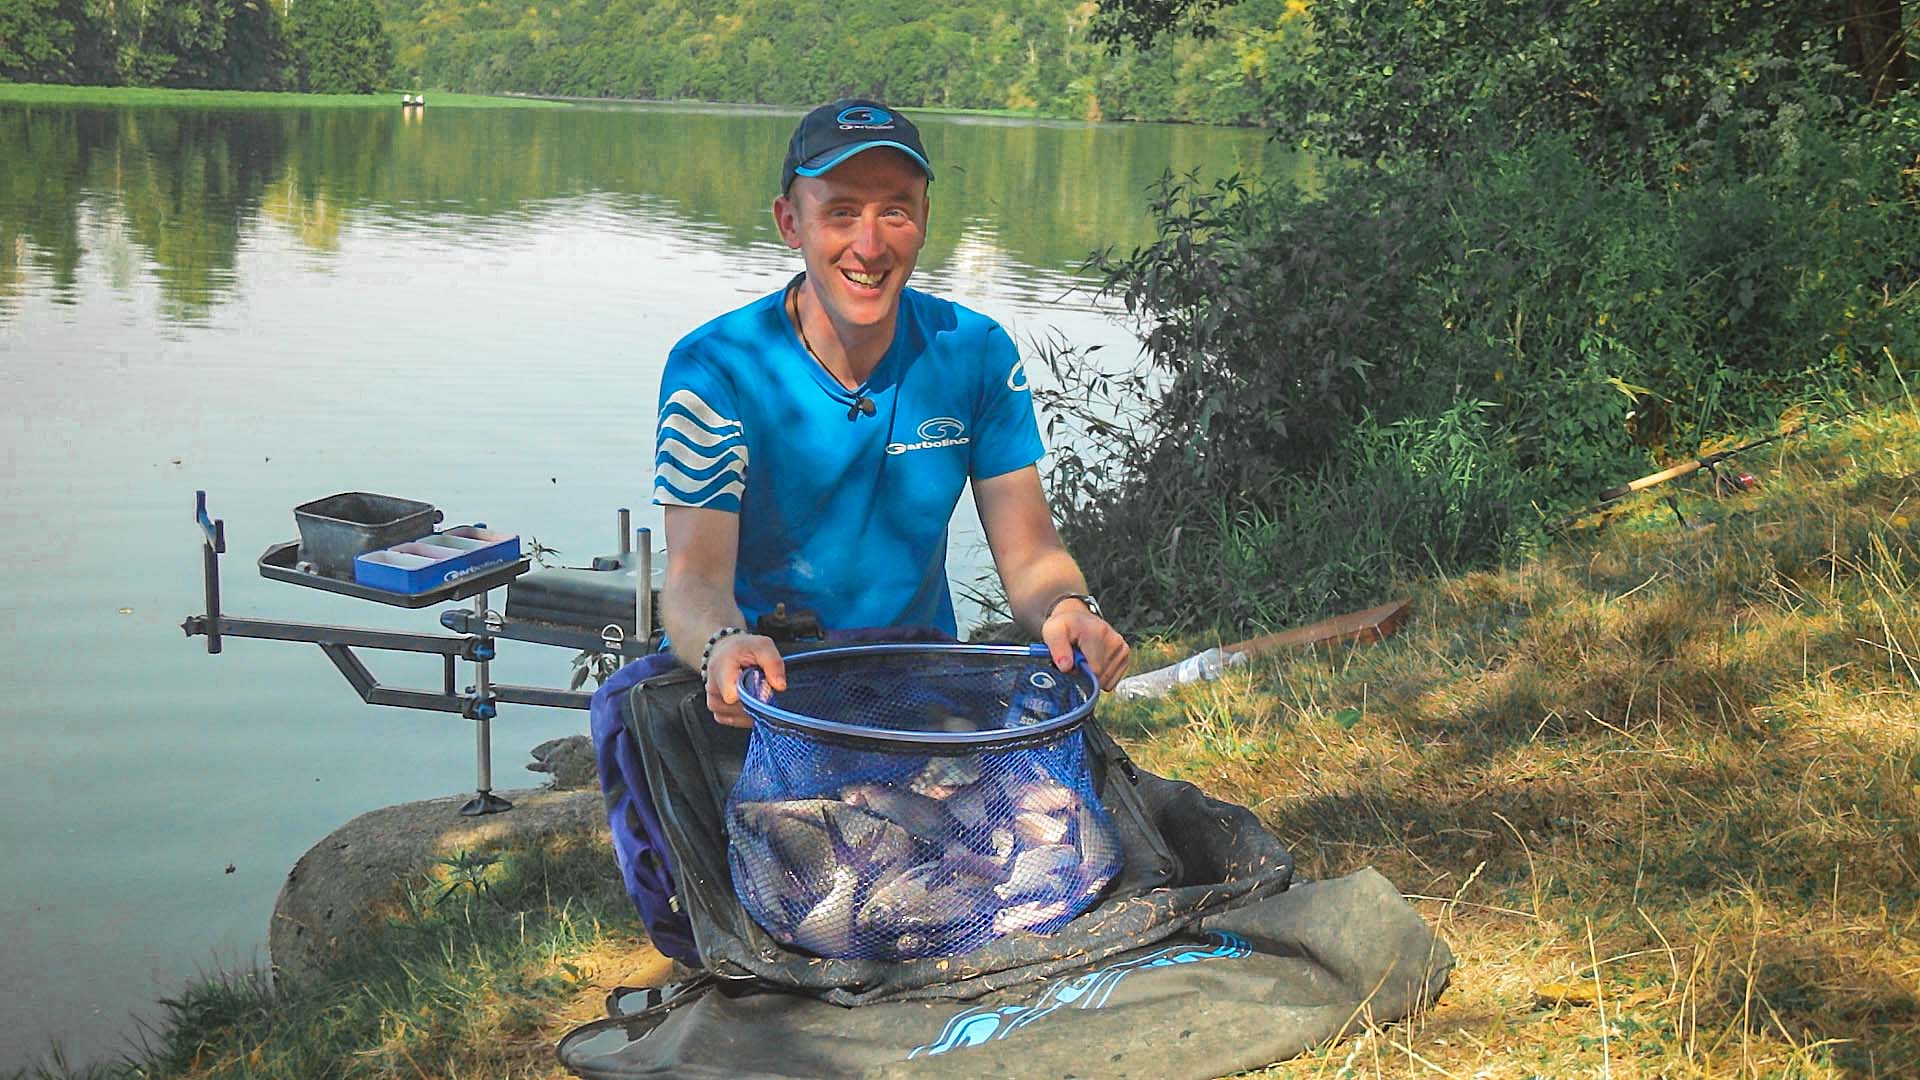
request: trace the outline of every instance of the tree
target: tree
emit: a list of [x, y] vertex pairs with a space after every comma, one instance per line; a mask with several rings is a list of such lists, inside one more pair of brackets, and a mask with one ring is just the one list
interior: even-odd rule
[[286, 22], [298, 87], [306, 91], [326, 93], [370, 93], [388, 84], [393, 62], [393, 45], [386, 33], [377, 0], [295, 0]]
[[72, 76], [72, 62], [77, 35], [76, 14], [64, 0], [0, 0], [0, 77], [30, 81], [64, 81]]

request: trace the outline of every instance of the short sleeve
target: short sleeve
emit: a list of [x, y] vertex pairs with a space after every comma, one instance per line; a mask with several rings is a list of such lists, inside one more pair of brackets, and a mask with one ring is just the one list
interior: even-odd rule
[[656, 469], [653, 500], [657, 505], [699, 507], [739, 513], [748, 471], [748, 447], [732, 387], [696, 357], [676, 350], [669, 358], [661, 382], [656, 439]]
[[988, 331], [982, 362], [980, 395], [968, 472], [973, 479], [984, 479], [1014, 471], [1037, 462], [1046, 451], [1039, 433], [1026, 366], [1006, 331], [996, 324]]

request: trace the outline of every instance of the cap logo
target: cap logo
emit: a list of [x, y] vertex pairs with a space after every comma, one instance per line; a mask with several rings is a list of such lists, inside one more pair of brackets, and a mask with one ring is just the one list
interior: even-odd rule
[[842, 129], [859, 128], [888, 128], [892, 126], [893, 116], [883, 109], [867, 106], [852, 106], [841, 111], [836, 118], [836, 122]]

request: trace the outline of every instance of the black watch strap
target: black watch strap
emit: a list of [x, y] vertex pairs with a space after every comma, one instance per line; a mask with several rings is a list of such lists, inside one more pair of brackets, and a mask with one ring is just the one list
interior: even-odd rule
[[1049, 604], [1043, 617], [1042, 622], [1050, 619], [1059, 604], [1068, 600], [1076, 600], [1082, 602], [1094, 616], [1103, 616], [1097, 600], [1093, 596], [1083, 593], [1064, 593], [1054, 598]]

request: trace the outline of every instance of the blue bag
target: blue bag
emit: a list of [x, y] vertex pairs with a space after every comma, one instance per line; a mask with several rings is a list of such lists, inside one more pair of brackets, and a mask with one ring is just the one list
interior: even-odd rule
[[625, 885], [655, 947], [664, 955], [691, 965], [700, 964], [690, 922], [678, 903], [674, 876], [662, 823], [652, 800], [635, 740], [625, 724], [624, 697], [642, 682], [685, 669], [672, 654], [659, 651], [621, 667], [593, 696], [590, 708], [591, 730], [616, 860]]

